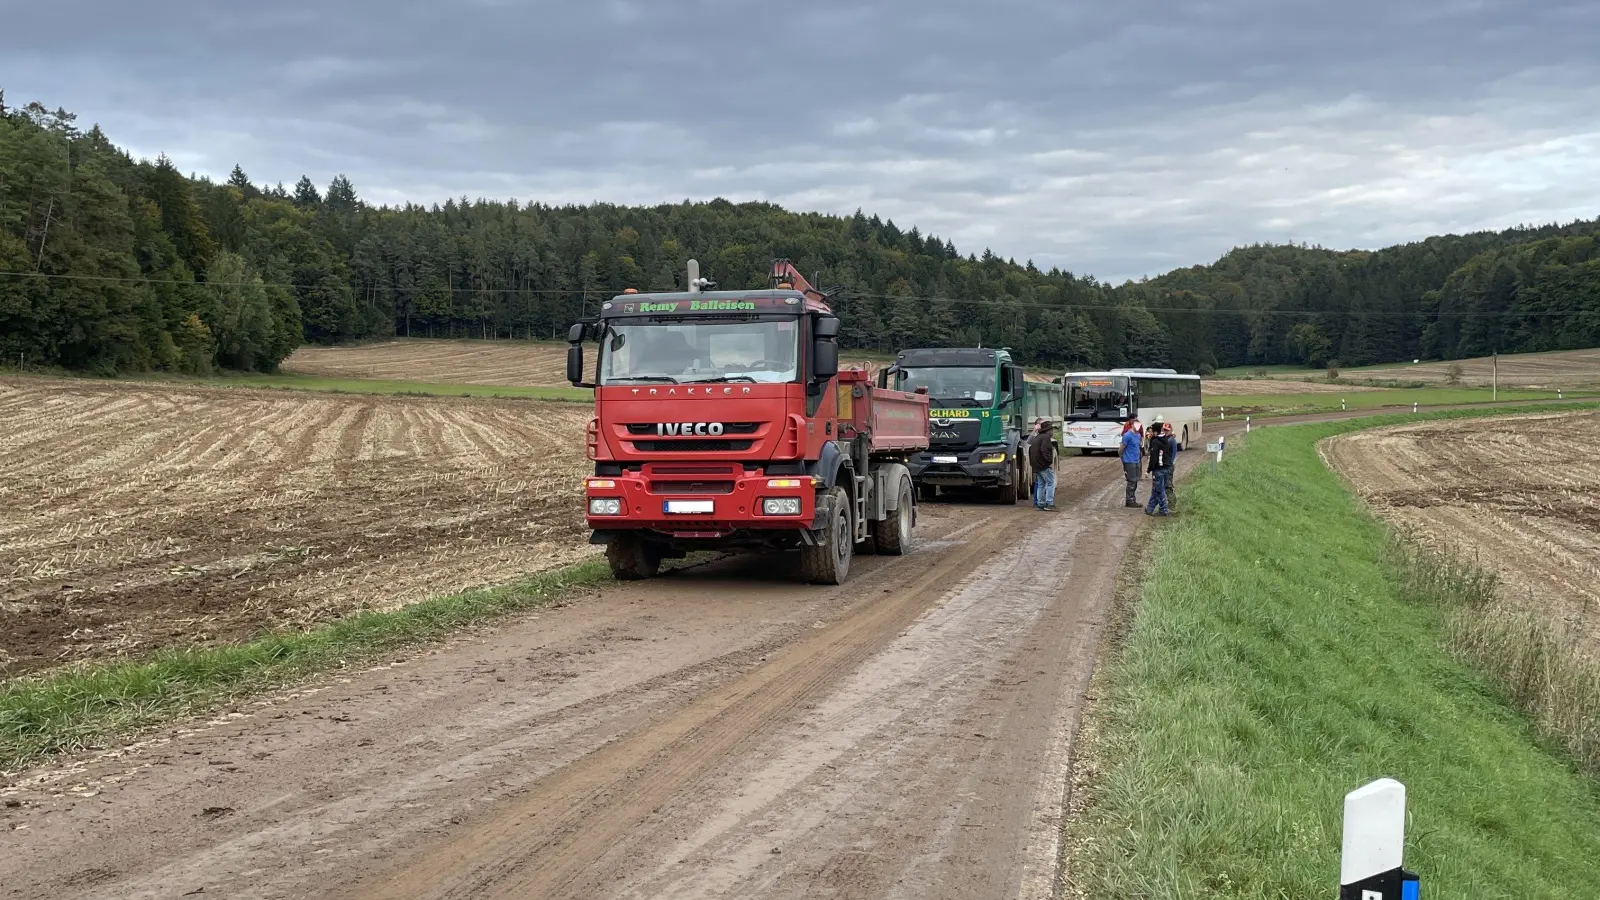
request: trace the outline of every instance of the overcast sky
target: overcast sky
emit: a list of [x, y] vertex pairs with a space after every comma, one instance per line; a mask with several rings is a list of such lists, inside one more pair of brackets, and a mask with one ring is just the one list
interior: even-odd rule
[[652, 203], [723, 197], [847, 214], [858, 208], [953, 240], [963, 253], [984, 250], [1116, 281], [1212, 260], [1237, 243], [1292, 240], [1334, 247], [1376, 247], [1437, 233], [1600, 216], [1600, 4], [1592, 0], [1236, 0], [1153, 2], [1146, 0], [917, 0], [770, 2], [751, 0], [276, 0], [248, 5], [214, 0], [0, 0], [0, 82], [9, 102], [66, 106], [140, 156], [167, 152], [182, 168], [223, 178], [237, 162], [259, 183], [348, 175], [367, 202], [440, 202], [451, 195], [565, 202]]

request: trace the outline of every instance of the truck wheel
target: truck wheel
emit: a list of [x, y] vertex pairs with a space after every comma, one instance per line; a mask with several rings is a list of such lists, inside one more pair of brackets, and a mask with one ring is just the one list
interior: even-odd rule
[[662, 556], [655, 548], [631, 534], [616, 535], [606, 548], [606, 556], [611, 572], [616, 580], [638, 580], [653, 577], [659, 570]]
[[902, 479], [898, 491], [898, 508], [890, 517], [873, 523], [873, 536], [870, 542], [879, 554], [898, 556], [909, 552], [912, 543], [913, 515], [914, 511], [911, 484], [910, 479]]
[[833, 487], [826, 493], [824, 502], [832, 506], [832, 516], [819, 534], [817, 545], [804, 545], [800, 548], [801, 562], [801, 574], [810, 583], [841, 585], [846, 579], [854, 546], [854, 538], [851, 526], [848, 496], [841, 487]]
[[1014, 485], [1017, 503], [1027, 499], [1031, 499], [1032, 476], [1031, 467], [1020, 461], [1017, 467], [1016, 481]]

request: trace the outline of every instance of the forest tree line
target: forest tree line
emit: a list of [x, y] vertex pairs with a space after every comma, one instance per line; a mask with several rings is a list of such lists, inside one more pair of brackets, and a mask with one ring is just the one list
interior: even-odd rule
[[1440, 237], [1369, 253], [1277, 244], [1238, 248], [1214, 263], [1118, 286], [985, 253], [961, 255], [950, 241], [871, 216], [794, 213], [768, 203], [690, 202], [652, 207], [564, 206], [460, 198], [429, 206], [369, 206], [343, 174], [321, 189], [304, 176], [293, 187], [255, 182], [237, 166], [225, 183], [183, 175], [169, 159], [135, 160], [95, 127], [82, 132], [72, 114], [35, 104], [9, 109], [0, 94], [0, 360], [107, 373], [154, 370], [202, 373], [218, 368], [271, 371], [302, 342], [336, 344], [397, 337], [551, 338], [623, 288], [681, 290], [688, 258], [724, 288], [764, 287], [771, 259], [786, 256], [822, 286], [844, 289], [835, 301], [845, 347], [889, 351], [914, 346], [1008, 346], [1026, 363], [1057, 368], [1169, 365], [1190, 372], [1252, 364], [1348, 365], [1600, 345], [1600, 229], [1595, 222]]

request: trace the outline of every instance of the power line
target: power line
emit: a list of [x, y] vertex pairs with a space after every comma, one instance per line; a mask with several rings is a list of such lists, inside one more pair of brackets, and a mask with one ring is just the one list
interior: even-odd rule
[[[1297, 316], [1330, 316], [1413, 318], [1421, 316], [1442, 317], [1495, 318], [1558, 317], [1578, 315], [1580, 311], [1459, 311], [1428, 313], [1378, 310], [1228, 309], [1201, 307], [1159, 307], [1124, 304], [1053, 304], [983, 298], [954, 298], [948, 297], [859, 293], [847, 289], [839, 295], [842, 300], [867, 299], [990, 306], [1008, 309], [1033, 309], [1049, 311], [1127, 311], [1139, 309], [1149, 312], [1252, 316], [1284, 315]], [[134, 283], [228, 287], [258, 286], [308, 290], [323, 286], [269, 281], [230, 282], [187, 282], [160, 278], [50, 273], [0, 270], [0, 276], [113, 283]], [[567, 296], [589, 295], [596, 291], [579, 288], [556, 289], [467, 287], [450, 287], [442, 289], [449, 295], [495, 294], [514, 295]], [[393, 291], [415, 294], [420, 288], [414, 287], [390, 287]]]

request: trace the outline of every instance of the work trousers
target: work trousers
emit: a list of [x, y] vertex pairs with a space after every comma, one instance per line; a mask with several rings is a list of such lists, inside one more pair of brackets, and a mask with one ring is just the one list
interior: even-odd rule
[[1141, 466], [1138, 462], [1131, 463], [1125, 462], [1123, 463], [1126, 482], [1125, 503], [1130, 504], [1136, 504], [1138, 487], [1141, 476]]

